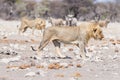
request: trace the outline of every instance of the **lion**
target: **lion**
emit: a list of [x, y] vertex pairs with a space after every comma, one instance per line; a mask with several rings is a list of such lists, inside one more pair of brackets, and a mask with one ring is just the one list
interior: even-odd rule
[[58, 19], [54, 19], [56, 18], [49, 17], [48, 20], [48, 22], [52, 24], [52, 26], [63, 26], [64, 24], [64, 20], [60, 18]]
[[44, 30], [46, 25], [45, 20], [39, 18], [33, 19], [35, 20], [30, 20], [25, 17], [21, 19], [21, 25], [19, 29], [19, 35], [21, 31], [23, 34], [27, 29], [28, 28], [32, 29], [32, 35], [34, 35], [34, 30], [37, 29], [42, 31], [43, 30]]
[[31, 46], [32, 50], [34, 51], [38, 51], [38, 55], [40, 51], [43, 50], [44, 47], [51, 41], [52, 41], [55, 47], [57, 53], [59, 57], [64, 58], [65, 56], [61, 54], [60, 49], [60, 44], [61, 42], [65, 44], [70, 44], [77, 43], [77, 47], [80, 48], [80, 56], [84, 59], [86, 58], [86, 54], [85, 56], [86, 51], [85, 47], [87, 46], [88, 42], [91, 38], [94, 38], [96, 40], [101, 40], [105, 37], [104, 36], [102, 32], [101, 28], [98, 23], [99, 22], [85, 22], [87, 23], [82, 23], [77, 27], [57, 27], [57, 26], [46, 28], [43, 34], [43, 38], [37, 50], [35, 49]]

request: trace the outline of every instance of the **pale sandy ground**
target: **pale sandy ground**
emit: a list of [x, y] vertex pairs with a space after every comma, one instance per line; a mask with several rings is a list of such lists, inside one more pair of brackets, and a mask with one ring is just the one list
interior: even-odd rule
[[[47, 46], [45, 48], [42, 52], [42, 57], [40, 60], [37, 56], [36, 58], [36, 53], [31, 50], [30, 46], [38, 47], [39, 43], [40, 42], [42, 37], [40, 31], [36, 30], [35, 32], [35, 36], [31, 36], [31, 31], [30, 29], [22, 35], [18, 35], [18, 30], [17, 25], [21, 25], [19, 21], [6, 21], [0, 20], [0, 80], [120, 80], [120, 23], [110, 23], [107, 28], [103, 28], [104, 36], [105, 34], [105, 39], [101, 41], [97, 41], [91, 40], [88, 45], [87, 49], [88, 51], [87, 55], [91, 57], [87, 61], [79, 60], [77, 58], [79, 53], [79, 49], [75, 46], [69, 45], [65, 47], [63, 44], [61, 49], [62, 53], [71, 58], [62, 59], [56, 58], [56, 57], [53, 44], [51, 43]], [[56, 68], [58, 69], [53, 69], [47, 68], [53, 63], [57, 63], [58, 65], [52, 68]], [[63, 67], [61, 69], [60, 65], [61, 66]], [[43, 68], [39, 67], [43, 66]]]

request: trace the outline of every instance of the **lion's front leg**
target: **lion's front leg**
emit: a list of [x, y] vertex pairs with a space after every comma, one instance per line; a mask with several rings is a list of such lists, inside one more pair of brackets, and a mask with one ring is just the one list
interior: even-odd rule
[[78, 46], [80, 49], [80, 56], [84, 59], [86, 59], [86, 51], [87, 53], [85, 46], [86, 45], [82, 42], [81, 41], [78, 45]]
[[34, 35], [35, 27], [34, 25], [32, 28], [32, 35]]
[[60, 56], [58, 57], [65, 58], [65, 56], [61, 54], [60, 49], [60, 42], [56, 41], [58, 40], [54, 40], [52, 41], [55, 47], [56, 51], [56, 53]]

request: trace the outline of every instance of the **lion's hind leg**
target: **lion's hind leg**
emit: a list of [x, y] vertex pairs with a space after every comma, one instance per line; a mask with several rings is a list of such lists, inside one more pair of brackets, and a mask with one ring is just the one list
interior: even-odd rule
[[42, 49], [43, 51], [43, 49], [49, 42], [49, 40], [44, 41], [43, 39], [40, 44], [40, 45], [36, 51], [37, 51], [37, 55], [40, 56], [42, 55], [40, 55], [41, 51]]
[[83, 58], [81, 59], [86, 59], [86, 51], [85, 44], [83, 42], [79, 42], [79, 44], [77, 44], [77, 48], [78, 46], [80, 50], [80, 56]]
[[44, 47], [48, 44], [50, 40], [44, 40], [42, 41], [41, 42], [39, 48], [38, 46], [39, 51], [43, 50]]

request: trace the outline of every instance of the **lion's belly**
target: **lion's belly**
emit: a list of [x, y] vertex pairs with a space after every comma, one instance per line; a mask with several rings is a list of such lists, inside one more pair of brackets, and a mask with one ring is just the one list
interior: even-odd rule
[[79, 43], [79, 41], [77, 40], [75, 41], [70, 42], [73, 44]]
[[70, 41], [60, 40], [60, 42], [67, 44], [76, 44], [80, 42], [78, 40], [74, 41]]
[[75, 37], [67, 37], [59, 38], [58, 40], [64, 43], [69, 44], [74, 43], [78, 43], [78, 41], [77, 37], [73, 36]]

